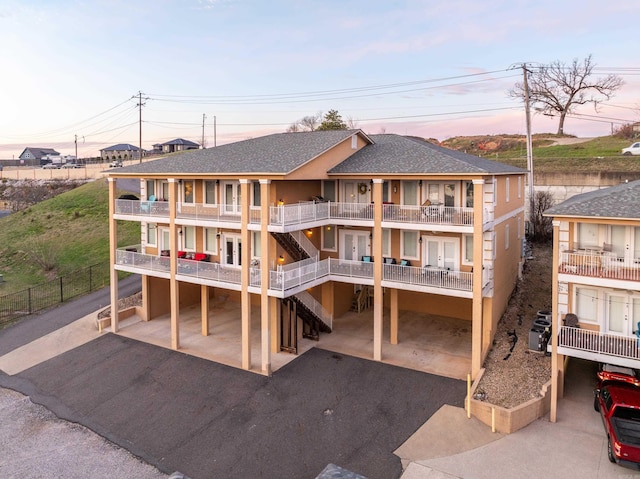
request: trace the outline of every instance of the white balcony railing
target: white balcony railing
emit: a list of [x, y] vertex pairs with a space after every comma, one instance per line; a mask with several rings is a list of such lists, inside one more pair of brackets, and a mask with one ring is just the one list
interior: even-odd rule
[[[301, 287], [319, 279], [330, 276], [354, 278], [358, 280], [372, 280], [374, 263], [330, 258], [320, 261], [312, 257], [298, 262], [287, 264], [269, 272], [269, 289], [286, 292], [291, 289]], [[472, 291], [472, 273], [440, 269], [384, 264], [383, 269], [383, 280], [411, 285], [435, 287], [463, 291]], [[177, 274], [202, 279], [241, 285], [241, 269], [210, 262], [177, 258]], [[165, 273], [170, 271], [170, 257], [138, 253], [140, 244], [116, 250], [116, 264], [130, 266], [151, 272], [156, 271]], [[261, 270], [259, 266], [251, 266], [249, 284], [253, 287], [261, 287]]]
[[469, 272], [455, 271], [442, 268], [416, 267], [388, 264], [383, 264], [383, 279], [389, 281], [414, 285], [426, 286], [430, 286], [463, 291], [472, 291], [473, 287], [473, 273]]
[[232, 205], [211, 204], [193, 203], [178, 203], [176, 217], [183, 219], [193, 219], [203, 221], [208, 221], [232, 223], [241, 223], [241, 217], [239, 207]]
[[385, 204], [383, 207], [383, 221], [418, 224], [437, 224], [460, 225], [472, 226], [474, 219], [473, 208], [451, 207], [439, 205], [419, 206], [397, 205]]
[[140, 245], [136, 245], [116, 250], [116, 264], [128, 266], [150, 271], [165, 272], [170, 272], [170, 257], [144, 254], [137, 251], [141, 251]]
[[640, 350], [637, 337], [612, 335], [584, 329], [564, 326], [561, 326], [559, 334], [559, 346], [599, 354], [636, 360], [640, 359]]
[[301, 292], [296, 294], [296, 296], [315, 316], [319, 318], [331, 329], [333, 329], [332, 324], [332, 315], [323, 307], [321, 303], [314, 298], [311, 294], [306, 291]]
[[577, 251], [564, 251], [560, 253], [559, 272], [567, 274], [633, 281], [640, 281], [640, 264], [636, 263], [636, 260], [628, 261], [618, 257], [614, 254], [610, 252], [590, 251], [591, 250]]
[[178, 274], [209, 280], [235, 284], [241, 284], [241, 269], [234, 267], [226, 267], [217, 263], [208, 262], [183, 259], [178, 258], [177, 270]]
[[169, 217], [169, 203], [161, 201], [147, 201], [131, 200], [117, 199], [115, 205], [115, 214], [125, 215], [140, 216], [163, 217]]
[[[343, 221], [373, 222], [374, 207], [371, 203], [315, 202], [301, 202], [294, 204], [289, 204], [269, 207], [269, 224], [283, 227], [308, 224], [323, 221], [330, 223], [339, 223]], [[394, 205], [387, 204], [383, 206], [383, 221], [401, 223], [433, 225], [454, 225], [473, 226], [473, 208], [449, 207], [434, 205], [424, 206]], [[192, 203], [177, 203], [177, 218], [216, 222], [241, 223], [240, 205], [231, 205]], [[169, 202], [160, 201], [116, 200], [115, 210], [118, 215], [169, 217]], [[261, 207], [251, 205], [249, 219], [250, 224], [261, 224]]]

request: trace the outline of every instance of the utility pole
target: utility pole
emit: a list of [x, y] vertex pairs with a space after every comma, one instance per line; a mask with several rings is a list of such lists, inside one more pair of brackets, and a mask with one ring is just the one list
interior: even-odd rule
[[144, 104], [142, 102], [142, 94], [140, 90], [138, 93], [138, 102], [137, 106], [139, 107], [139, 162], [142, 163], [142, 111], [142, 107]]
[[77, 164], [78, 160], [77, 142], [78, 137], [77, 134], [73, 136], [75, 136], [75, 141], [74, 139], [75, 145], [75, 161]]
[[206, 116], [203, 112], [202, 127], [202, 135], [201, 148], [205, 149], [205, 120]]
[[217, 141], [216, 124], [216, 116], [214, 116], [214, 147], [218, 146], [217, 145]]
[[[522, 66], [524, 79], [523, 84], [525, 99], [526, 129], [527, 159], [528, 178], [529, 188], [529, 221], [532, 229], [534, 224], [534, 178], [533, 167], [532, 144], [531, 128], [530, 105], [528, 82], [528, 72], [526, 64], [525, 62]], [[534, 231], [530, 231], [531, 235], [535, 233]]]

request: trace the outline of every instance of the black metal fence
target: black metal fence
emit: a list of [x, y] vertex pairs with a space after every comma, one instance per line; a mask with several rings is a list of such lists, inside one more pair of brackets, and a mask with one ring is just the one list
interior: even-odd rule
[[76, 297], [107, 286], [110, 281], [109, 272], [109, 262], [102, 262], [88, 267], [21, 291], [0, 297], [0, 327], [21, 317], [29, 315], [69, 300]]

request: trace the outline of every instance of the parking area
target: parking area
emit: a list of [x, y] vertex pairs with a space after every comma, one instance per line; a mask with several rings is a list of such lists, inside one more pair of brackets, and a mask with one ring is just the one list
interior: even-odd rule
[[0, 385], [24, 392], [60, 417], [86, 426], [167, 473], [178, 471], [195, 478], [200, 477], [316, 477], [329, 462], [371, 478], [399, 478], [403, 471], [400, 460], [393, 452], [444, 404], [462, 407], [465, 391], [465, 382], [313, 348], [279, 370], [270, 378], [112, 334], [105, 334], [99, 338], [12, 376], [0, 374]]

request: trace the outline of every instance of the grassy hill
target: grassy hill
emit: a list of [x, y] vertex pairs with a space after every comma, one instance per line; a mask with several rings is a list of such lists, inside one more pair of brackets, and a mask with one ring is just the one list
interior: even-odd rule
[[[572, 137], [547, 134], [541, 134], [532, 136], [534, 166], [535, 170], [541, 172], [571, 171], [590, 172], [605, 171], [626, 172], [640, 172], [640, 157], [626, 156], [620, 154], [621, 149], [630, 145], [631, 141], [613, 136], [599, 137], [591, 139], [579, 139]], [[442, 142], [442, 146], [520, 167], [526, 168], [526, 138], [522, 135], [498, 135], [488, 136], [455, 137]]]
[[[109, 259], [108, 206], [108, 187], [105, 180], [97, 180], [37, 204], [27, 209], [0, 219], [0, 272], [4, 277], [4, 282], [0, 284], [0, 296], [24, 289], [47, 280]], [[139, 243], [140, 235], [139, 225], [134, 222], [120, 222], [118, 238], [122, 245]]]

